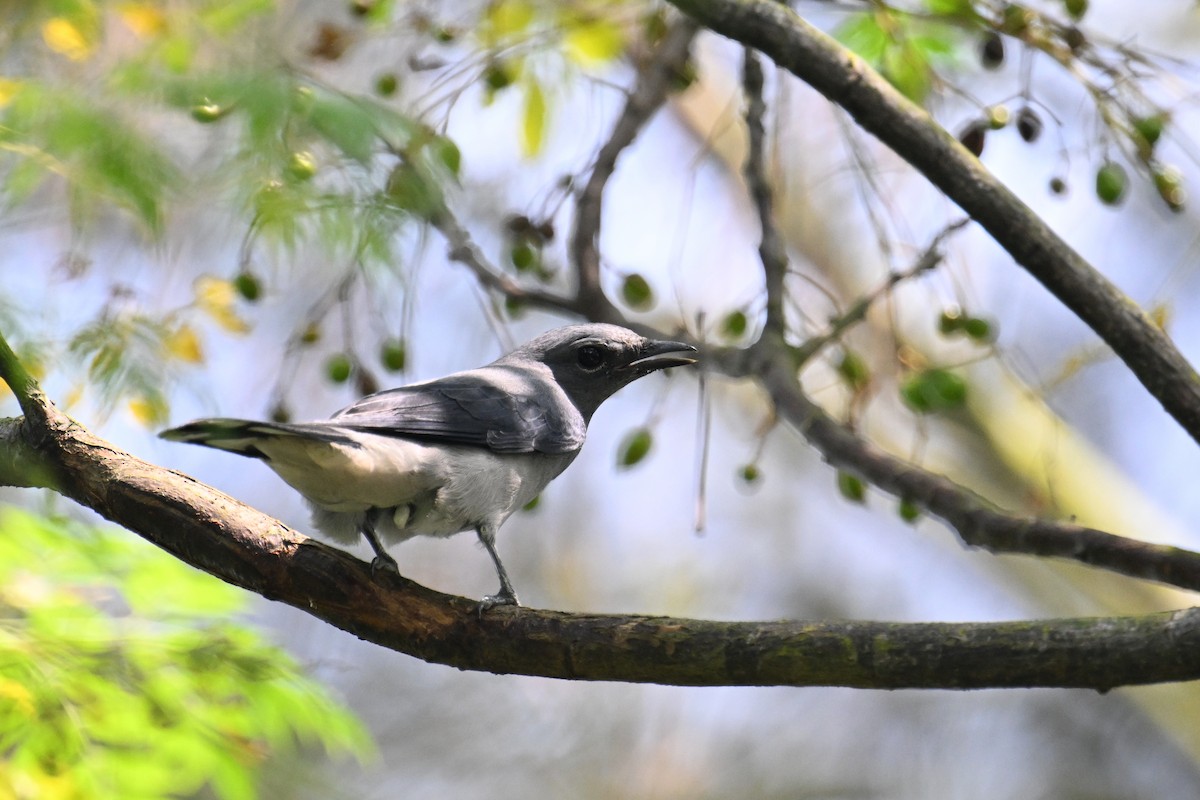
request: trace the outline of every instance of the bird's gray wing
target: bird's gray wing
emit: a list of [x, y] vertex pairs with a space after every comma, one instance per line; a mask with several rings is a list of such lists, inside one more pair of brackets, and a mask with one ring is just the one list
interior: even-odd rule
[[552, 386], [526, 375], [494, 375], [478, 370], [473, 374], [467, 373], [372, 394], [335, 414], [329, 421], [339, 427], [380, 435], [483, 447], [502, 453], [538, 452], [552, 454], [574, 452], [582, 446], [586, 431], [583, 419], [565, 397]]

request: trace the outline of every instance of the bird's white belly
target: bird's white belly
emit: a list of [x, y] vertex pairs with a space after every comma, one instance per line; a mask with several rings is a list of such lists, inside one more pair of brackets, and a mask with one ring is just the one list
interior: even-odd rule
[[356, 542], [368, 514], [377, 534], [386, 543], [394, 543], [419, 535], [442, 537], [486, 525], [498, 528], [512, 513], [532, 500], [573, 460], [575, 454], [497, 454], [483, 448], [463, 446], [432, 447], [409, 440], [351, 432], [358, 447], [303, 439], [279, 439], [262, 448], [268, 457], [267, 464], [306, 498], [313, 511], [314, 526], [329, 537], [342, 542]]

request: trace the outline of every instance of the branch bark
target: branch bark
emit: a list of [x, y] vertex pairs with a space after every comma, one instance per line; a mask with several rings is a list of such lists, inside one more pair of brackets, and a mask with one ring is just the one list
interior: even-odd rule
[[854, 54], [803, 20], [788, 5], [769, 0], [670, 0], [676, 6], [715, 32], [757, 49], [847, 111], [859, 125], [896, 151], [981, 225], [1020, 264], [1105, 341], [1176, 421], [1200, 444], [1200, 377], [1163, 331], [1136, 304], [1078, 254], [949, 134]]
[[[1140, 616], [991, 623], [795, 622], [719, 622], [665, 617], [574, 614], [525, 608], [494, 609], [479, 619], [474, 600], [442, 594], [396, 576], [371, 576], [368, 564], [315, 541], [189, 477], [144, 462], [98, 438], [50, 407], [42, 440], [53, 453], [62, 477], [57, 489], [194, 566], [232, 584], [295, 607], [366, 640], [428, 661], [465, 669], [579, 680], [601, 680], [701, 686], [730, 685], [842, 686], [864, 688], [1082, 687], [1103, 690], [1117, 686], [1200, 678], [1200, 609]], [[31, 426], [11, 419], [0, 421], [0, 438], [9, 441], [28, 437]]]
[[[441, 594], [394, 575], [372, 577], [369, 565], [291, 530], [275, 520], [187, 476], [143, 462], [94, 435], [59, 412], [33, 385], [26, 398], [36, 417], [0, 420], [0, 440], [8, 444], [0, 475], [9, 481], [29, 466], [52, 467], [54, 488], [192, 565], [234, 585], [293, 606], [364, 639], [425, 660], [466, 669], [580, 680], [605, 680], [690, 685], [834, 685], [864, 688], [1082, 687], [1105, 690], [1113, 686], [1200, 679], [1200, 609], [1132, 617], [985, 623], [800, 622], [719, 622], [661, 617], [572, 614], [523, 608], [495, 609], [480, 618], [473, 600]], [[0, 358], [0, 377], [9, 378], [12, 366]], [[41, 479], [28, 479], [17, 485], [38, 485]], [[822, 421], [812, 416], [807, 428]]]

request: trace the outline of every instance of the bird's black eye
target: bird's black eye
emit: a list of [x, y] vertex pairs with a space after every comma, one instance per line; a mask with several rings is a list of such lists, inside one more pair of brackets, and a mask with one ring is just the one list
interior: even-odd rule
[[604, 363], [604, 354], [600, 347], [591, 345], [587, 345], [580, 348], [577, 352], [577, 361], [580, 367], [585, 370], [592, 371], [597, 369]]

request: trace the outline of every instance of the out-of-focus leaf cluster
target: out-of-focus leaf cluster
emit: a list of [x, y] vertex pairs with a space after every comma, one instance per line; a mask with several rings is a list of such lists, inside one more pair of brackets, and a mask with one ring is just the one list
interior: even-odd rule
[[[1141, 51], [1134, 44], [1083, 27], [1091, 4], [1086, 0], [1063, 0], [1030, 5], [997, 0], [915, 0], [911, 2], [871, 2], [869, 9], [851, 14], [834, 31], [838, 38], [883, 74], [904, 94], [920, 104], [948, 80], [944, 75], [949, 67], [965, 65], [974, 39], [980, 66], [996, 71], [1011, 60], [1013, 51], [1039, 52], [1048, 58], [1034, 63], [1037, 70], [1055, 63], [1090, 96], [1100, 131], [1094, 195], [1103, 205], [1118, 206], [1128, 194], [1127, 172], [1111, 151], [1117, 151], [1146, 178], [1146, 182], [1172, 212], [1184, 209], [1187, 195], [1180, 171], [1165, 159], [1158, 142], [1171, 130], [1171, 115], [1153, 85], [1170, 83], [1171, 62]], [[981, 108], [979, 115], [958, 127], [958, 139], [973, 154], [980, 157], [991, 134], [1009, 126], [1010, 114], [1003, 102]], [[1017, 134], [1028, 144], [1039, 140], [1044, 123], [1027, 74], [1020, 92], [1023, 101], [1015, 117]], [[1048, 182], [1051, 194], [1063, 195], [1067, 188], [1063, 177], [1055, 174]]]
[[230, 619], [244, 607], [244, 594], [130, 537], [0, 506], [0, 795], [10, 797], [69, 798], [161, 798], [193, 795], [207, 785], [220, 799], [237, 800], [257, 798], [256, 773], [269, 757], [294, 752], [297, 746], [319, 746], [334, 754], [366, 756], [371, 746], [360, 724], [317, 684], [302, 676], [293, 658]]

